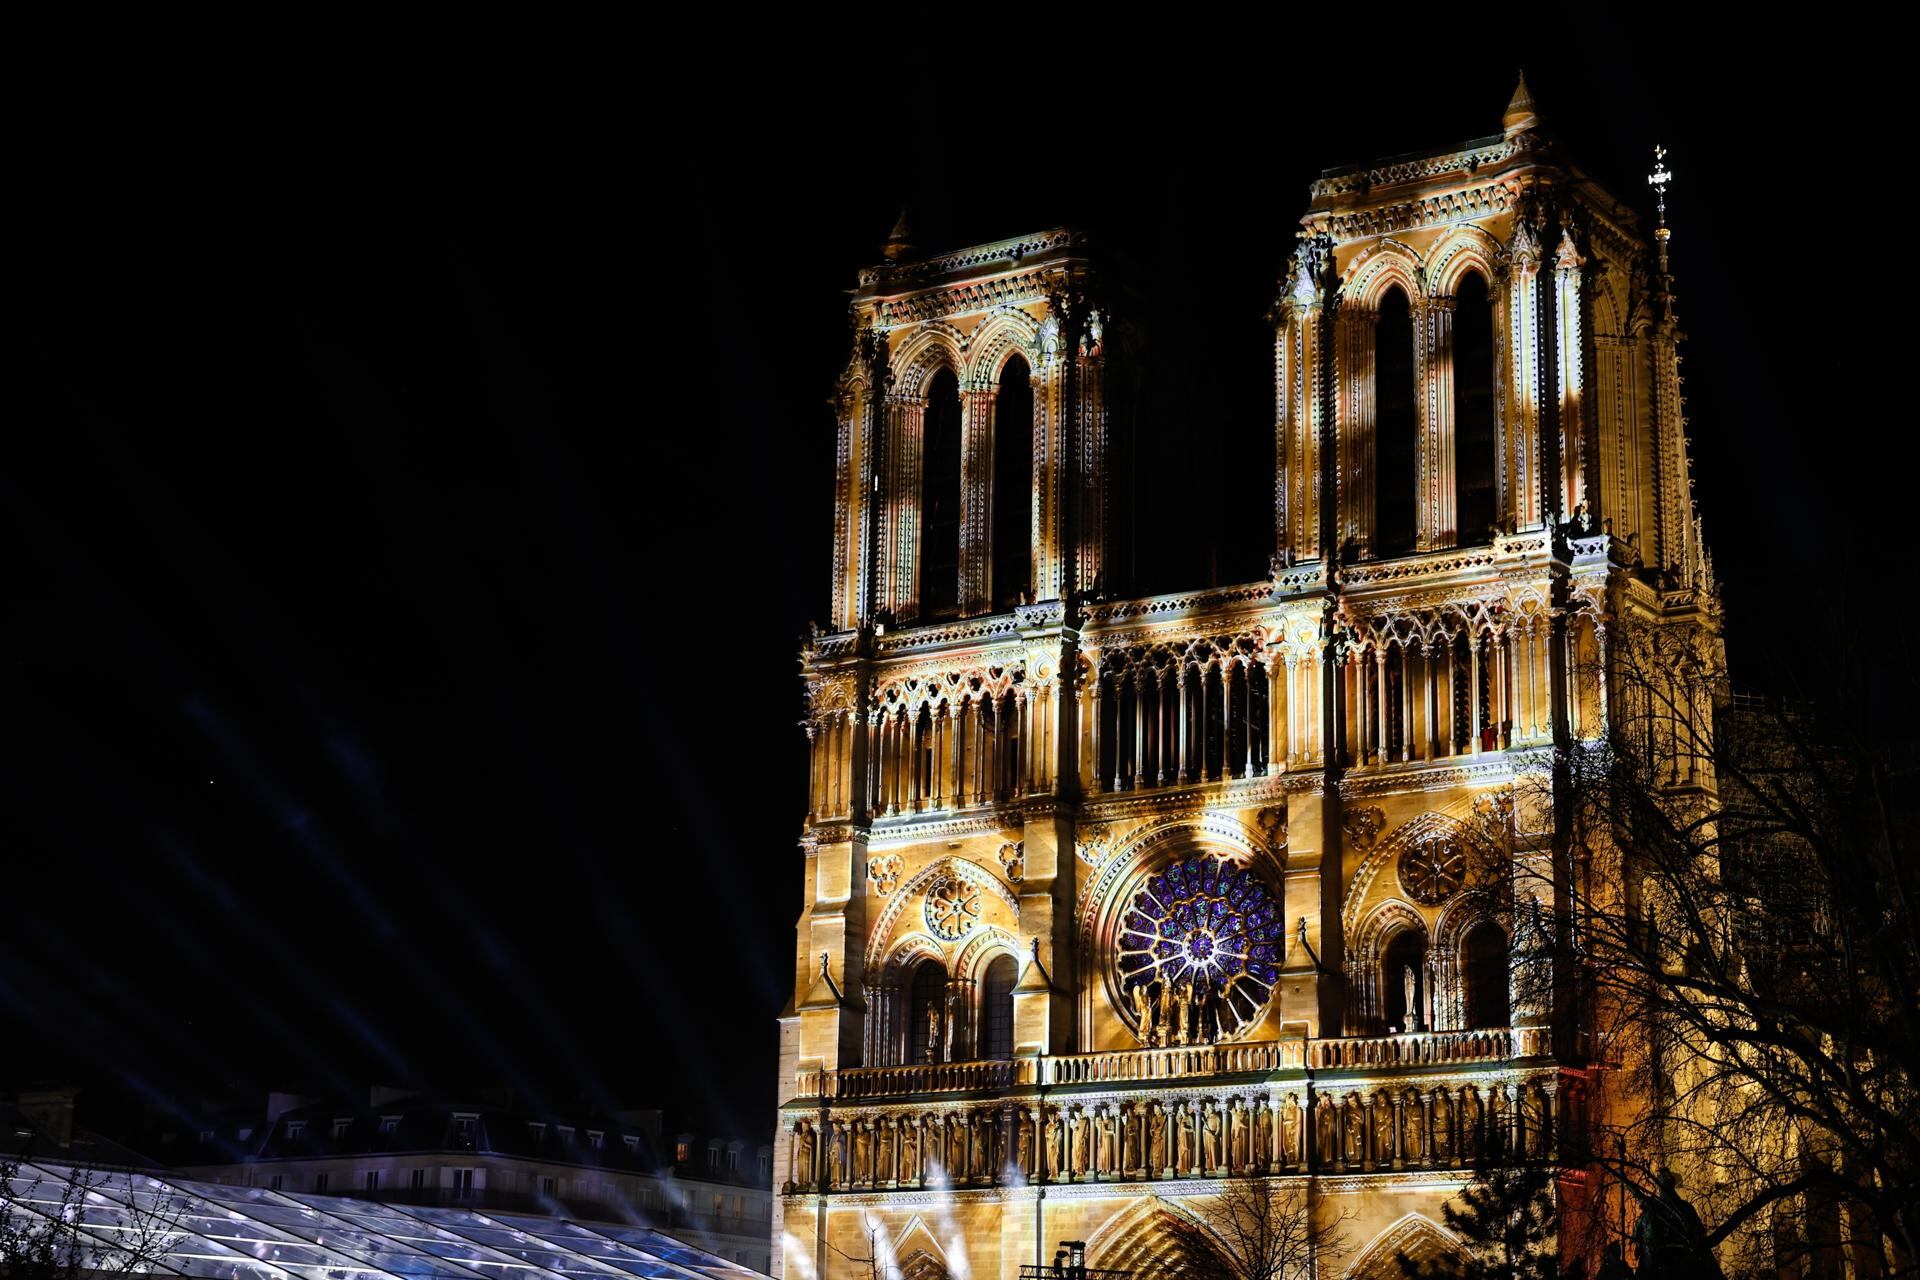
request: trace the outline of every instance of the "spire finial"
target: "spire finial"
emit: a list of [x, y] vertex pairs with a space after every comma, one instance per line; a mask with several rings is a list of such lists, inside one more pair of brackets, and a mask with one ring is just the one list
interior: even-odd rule
[[1519, 73], [1517, 87], [1502, 117], [1502, 123], [1506, 137], [1511, 138], [1520, 133], [1538, 128], [1541, 122], [1538, 110], [1528, 88], [1523, 69]]
[[889, 261], [897, 261], [911, 253], [914, 247], [909, 226], [907, 209], [903, 206], [892, 232], [882, 246], [882, 254]]
[[1656, 208], [1657, 222], [1655, 233], [1661, 276], [1670, 283], [1668, 256], [1668, 244], [1671, 234], [1665, 219], [1665, 196], [1667, 188], [1674, 180], [1675, 176], [1664, 163], [1668, 150], [1657, 143], [1654, 148], [1655, 162], [1654, 171], [1647, 178], [1656, 193]]

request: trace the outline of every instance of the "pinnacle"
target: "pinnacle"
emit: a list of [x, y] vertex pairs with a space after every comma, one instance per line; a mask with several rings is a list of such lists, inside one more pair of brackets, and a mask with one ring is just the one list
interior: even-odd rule
[[890, 261], [896, 261], [910, 253], [914, 248], [908, 221], [907, 209], [903, 207], [892, 231], [882, 246], [882, 254]]
[[1503, 128], [1507, 137], [1538, 128], [1541, 122], [1537, 106], [1532, 98], [1522, 70], [1519, 76], [1517, 87], [1502, 117]]

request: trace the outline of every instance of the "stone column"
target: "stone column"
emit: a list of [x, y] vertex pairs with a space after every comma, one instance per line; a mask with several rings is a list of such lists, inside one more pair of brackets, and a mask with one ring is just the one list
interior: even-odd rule
[[1105, 737], [1103, 723], [1103, 680], [1097, 655], [1088, 677], [1090, 708], [1090, 732], [1091, 782], [1090, 793], [1096, 794], [1106, 791], [1106, 778], [1102, 762]]

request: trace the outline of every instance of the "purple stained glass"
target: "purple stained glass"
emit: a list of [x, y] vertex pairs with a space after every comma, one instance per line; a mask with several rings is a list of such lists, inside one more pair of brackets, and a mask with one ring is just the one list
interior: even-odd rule
[[1228, 997], [1218, 1012], [1221, 1034], [1234, 1035], [1262, 1013], [1276, 983], [1280, 912], [1264, 879], [1253, 871], [1204, 854], [1160, 870], [1148, 879], [1125, 910], [1119, 941], [1119, 967], [1124, 988], [1189, 983]]

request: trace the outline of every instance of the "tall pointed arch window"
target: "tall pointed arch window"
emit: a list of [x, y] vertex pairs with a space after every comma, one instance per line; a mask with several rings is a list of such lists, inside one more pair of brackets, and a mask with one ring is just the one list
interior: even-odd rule
[[951, 371], [942, 367], [928, 381], [923, 433], [919, 593], [922, 617], [929, 619], [956, 616], [959, 610], [959, 550], [961, 503], [961, 464], [962, 414], [957, 380]]
[[1024, 357], [1013, 355], [1002, 368], [995, 400], [993, 443], [993, 514], [991, 584], [994, 607], [1001, 610], [1013, 607], [1031, 588], [1031, 496], [1033, 401], [1030, 369]]
[[1455, 395], [1455, 468], [1458, 545], [1467, 546], [1489, 544], [1497, 516], [1493, 309], [1486, 281], [1477, 271], [1464, 275], [1457, 290], [1453, 329], [1453, 372]]
[[982, 984], [982, 1025], [981, 1056], [988, 1059], [1007, 1060], [1012, 1058], [1014, 1043], [1014, 1011], [1013, 992], [1017, 977], [1017, 964], [1012, 956], [1003, 954], [996, 957], [987, 967]]
[[1509, 1024], [1508, 940], [1503, 930], [1493, 921], [1483, 921], [1468, 932], [1462, 943], [1466, 975], [1465, 1014], [1467, 1029], [1500, 1028]]
[[1410, 302], [1402, 288], [1388, 287], [1379, 304], [1375, 345], [1375, 449], [1373, 484], [1374, 516], [1373, 556], [1388, 557], [1410, 554], [1416, 547], [1416, 401], [1413, 318]]

